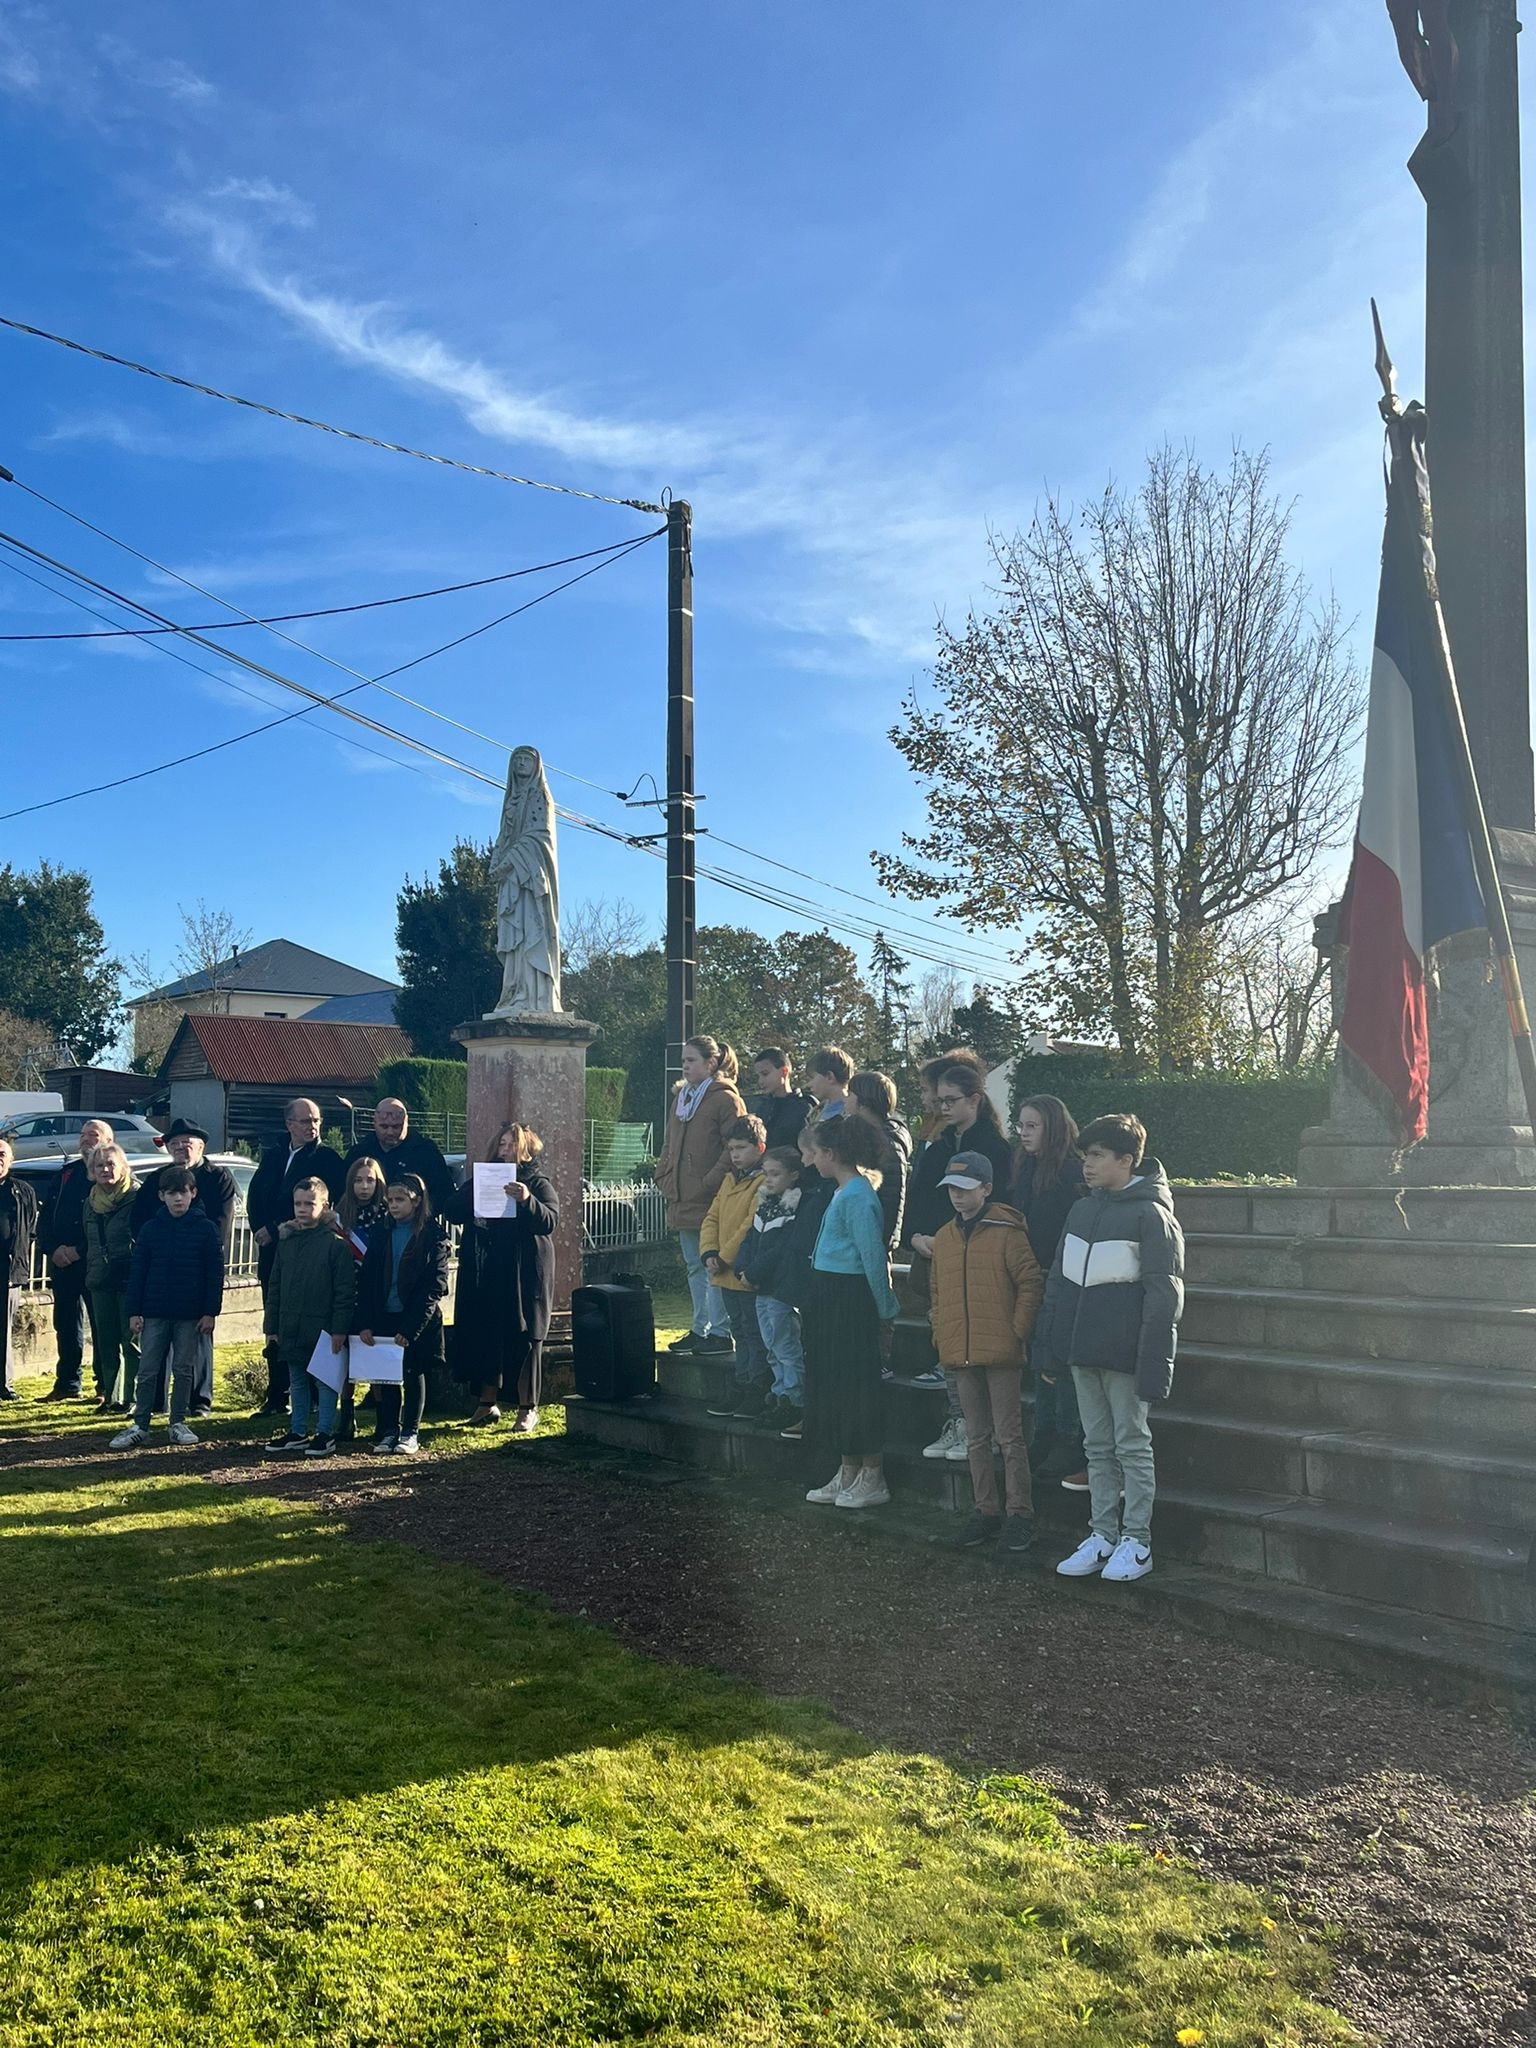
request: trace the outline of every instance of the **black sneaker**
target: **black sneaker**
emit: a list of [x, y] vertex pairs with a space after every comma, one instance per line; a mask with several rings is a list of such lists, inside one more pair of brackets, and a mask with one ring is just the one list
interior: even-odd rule
[[189, 1407], [189, 1417], [194, 1420], [207, 1419], [213, 1415], [213, 1404], [209, 1402], [196, 1402]]
[[1025, 1553], [1032, 1547], [1035, 1537], [1035, 1526], [1032, 1516], [1011, 1514], [1005, 1519], [998, 1541], [998, 1550], [1001, 1555], [1016, 1556]]
[[289, 1431], [278, 1437], [273, 1438], [265, 1447], [266, 1455], [291, 1455], [304, 1452], [309, 1444], [309, 1437]]
[[691, 1348], [693, 1355], [703, 1357], [729, 1357], [734, 1355], [734, 1345], [730, 1336], [719, 1335], [696, 1337]]
[[781, 1438], [792, 1441], [800, 1441], [802, 1436], [803, 1420], [802, 1410], [795, 1406], [787, 1404], [781, 1407], [778, 1419], [781, 1424], [779, 1432]]
[[735, 1416], [737, 1407], [736, 1397], [733, 1390], [728, 1391], [706, 1406], [705, 1414], [718, 1419], [727, 1419]]
[[750, 1388], [738, 1393], [732, 1411], [733, 1418], [751, 1422], [762, 1422], [766, 1420], [772, 1405], [771, 1397], [763, 1389]]
[[997, 1540], [1002, 1518], [982, 1514], [974, 1509], [956, 1533], [936, 1539], [945, 1547], [960, 1549], [974, 1548]]
[[310, 1458], [320, 1458], [335, 1455], [337, 1447], [337, 1440], [334, 1434], [322, 1434], [316, 1436], [313, 1441], [304, 1447], [303, 1455]]
[[690, 1330], [668, 1347], [670, 1355], [686, 1356], [693, 1355], [700, 1341], [697, 1335]]

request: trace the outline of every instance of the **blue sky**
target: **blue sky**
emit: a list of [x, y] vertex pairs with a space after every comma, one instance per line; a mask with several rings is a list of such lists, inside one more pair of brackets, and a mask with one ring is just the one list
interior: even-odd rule
[[[1077, 0], [1073, 7], [678, 2], [662, 11], [618, 7], [269, 5], [256, 16], [168, 0], [122, 9], [0, 0], [0, 312], [273, 404], [472, 461], [624, 496], [686, 495], [696, 507], [698, 774], [704, 824], [825, 879], [800, 886], [835, 914], [878, 917], [829, 885], [878, 896], [867, 853], [921, 822], [913, 788], [884, 732], [930, 655], [934, 617], [985, 597], [987, 534], [1022, 523], [1043, 488], [1091, 493], [1168, 435], [1219, 461], [1235, 438], [1273, 448], [1278, 488], [1297, 497], [1295, 551], [1368, 636], [1382, 493], [1367, 298], [1380, 299], [1407, 392], [1421, 382], [1422, 205], [1402, 166], [1423, 124], [1377, 3], [1275, 9], [1256, 0]], [[331, 441], [0, 331], [0, 460], [46, 494], [253, 613], [345, 603], [576, 554], [653, 525], [631, 512], [488, 481]], [[490, 834], [495, 792], [427, 764], [393, 765], [305, 719], [170, 776], [0, 825], [0, 858], [86, 866], [113, 947], [167, 966], [180, 902], [224, 906], [259, 939], [281, 935], [392, 973], [394, 891], [463, 833]], [[664, 553], [659, 542], [399, 684], [448, 716], [615, 791], [664, 768]], [[0, 648], [11, 805], [39, 800], [231, 735], [272, 712], [136, 643]], [[368, 675], [485, 621], [512, 601], [493, 591], [290, 630]], [[1, 527], [184, 620], [221, 612], [19, 493], [1, 492]], [[567, 901], [623, 894], [661, 922], [660, 864], [571, 829], [561, 842]], [[354, 701], [500, 778], [504, 753], [369, 691]], [[1, 570], [7, 631], [61, 631], [95, 622]], [[253, 630], [230, 643], [324, 691], [353, 678]], [[705, 884], [700, 915], [779, 929], [798, 920]], [[611, 797], [555, 774], [558, 799], [608, 821], [633, 823]], [[889, 920], [936, 957], [949, 952], [928, 911], [902, 907]], [[774, 871], [704, 842], [701, 857], [769, 882]], [[968, 962], [1000, 954], [998, 938], [960, 942]]]

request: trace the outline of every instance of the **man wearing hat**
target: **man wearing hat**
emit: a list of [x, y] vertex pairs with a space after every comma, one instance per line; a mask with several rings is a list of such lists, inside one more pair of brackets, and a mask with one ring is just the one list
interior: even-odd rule
[[[209, 1220], [215, 1224], [227, 1263], [238, 1186], [228, 1168], [206, 1161], [207, 1131], [180, 1116], [172, 1122], [162, 1141], [171, 1163], [192, 1170], [197, 1184], [196, 1198]], [[208, 1416], [213, 1406], [213, 1341], [211, 1335], [200, 1337], [189, 1411], [189, 1417]], [[158, 1174], [151, 1174], [140, 1188], [132, 1211], [132, 1226], [135, 1237], [159, 1208]], [[164, 1373], [156, 1397], [156, 1410], [165, 1405]]]

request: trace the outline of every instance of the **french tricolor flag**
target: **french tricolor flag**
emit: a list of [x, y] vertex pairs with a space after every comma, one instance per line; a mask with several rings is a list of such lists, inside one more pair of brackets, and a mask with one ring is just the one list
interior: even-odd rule
[[1392, 463], [1369, 702], [1363, 796], [1340, 935], [1348, 946], [1347, 987], [1339, 1039], [1391, 1113], [1405, 1148], [1425, 1136], [1429, 1085], [1425, 957], [1441, 940], [1488, 923], [1452, 749], [1461, 744], [1451, 727], [1435, 653], [1440, 621], [1435, 608], [1423, 411], [1415, 405], [1389, 423]]

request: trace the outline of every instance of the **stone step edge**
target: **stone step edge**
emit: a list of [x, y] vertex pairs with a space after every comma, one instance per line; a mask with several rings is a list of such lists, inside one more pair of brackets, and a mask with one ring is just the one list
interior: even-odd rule
[[[1464, 1523], [1427, 1523], [1413, 1527], [1373, 1510], [1288, 1493], [1206, 1490], [1175, 1484], [1159, 1488], [1159, 1502], [1174, 1509], [1247, 1522], [1274, 1522], [1301, 1534], [1329, 1532], [1425, 1554], [1443, 1561], [1529, 1577], [1536, 1540], [1530, 1531], [1495, 1525]], [[801, 1446], [736, 1418], [710, 1417], [701, 1404], [682, 1397], [662, 1395], [635, 1402], [588, 1402], [572, 1396], [566, 1413], [585, 1408], [688, 1428], [707, 1435], [747, 1434], [764, 1444], [780, 1443], [785, 1459], [795, 1456]], [[898, 1472], [924, 1464], [919, 1450], [897, 1447], [886, 1452], [886, 1463]]]
[[1203, 1246], [1226, 1250], [1277, 1249], [1284, 1252], [1317, 1250], [1417, 1255], [1438, 1254], [1461, 1256], [1501, 1255], [1529, 1260], [1536, 1258], [1536, 1242], [1411, 1237], [1379, 1238], [1303, 1232], [1295, 1233], [1208, 1232], [1188, 1229], [1184, 1234], [1186, 1246]]
[[1405, 1313], [1435, 1318], [1512, 1323], [1517, 1327], [1536, 1323], [1536, 1303], [1489, 1303], [1440, 1296], [1382, 1297], [1304, 1288], [1281, 1288], [1192, 1281], [1186, 1283], [1186, 1299], [1229, 1304], [1254, 1304], [1284, 1308], [1321, 1309], [1336, 1313], [1384, 1315]]
[[1522, 1380], [1522, 1368], [1480, 1368], [1433, 1364], [1417, 1360], [1400, 1360], [1348, 1353], [1312, 1353], [1199, 1339], [1184, 1340], [1181, 1334], [1177, 1355], [1180, 1362], [1189, 1359], [1211, 1364], [1229, 1364], [1241, 1370], [1266, 1369], [1347, 1374], [1351, 1376], [1413, 1380], [1428, 1386], [1453, 1384], [1457, 1390], [1496, 1394], [1523, 1387], [1536, 1395], [1536, 1352], [1530, 1373]]
[[[1062, 1580], [1038, 1547], [1023, 1570], [1047, 1584], [1058, 1597], [1142, 1606], [1150, 1623], [1166, 1611], [1205, 1635], [1230, 1635], [1274, 1654], [1296, 1649], [1374, 1683], [1386, 1672], [1451, 1701], [1476, 1699], [1503, 1704], [1536, 1691], [1536, 1642], [1521, 1632], [1422, 1614], [1256, 1576], [1185, 1563], [1162, 1565], [1133, 1587], [1111, 1589], [1094, 1580]], [[827, 1511], [787, 1501], [733, 1477], [728, 1490], [764, 1508], [833, 1529], [854, 1521], [858, 1529], [847, 1532], [899, 1546], [927, 1548], [952, 1518], [943, 1510], [916, 1511], [898, 1506], [830, 1522]], [[650, 1453], [618, 1449], [581, 1434], [518, 1447], [520, 1451], [585, 1463], [594, 1451], [648, 1476], [664, 1470], [672, 1483], [719, 1491], [720, 1477]], [[955, 1568], [995, 1572], [991, 1559], [951, 1553]]]

